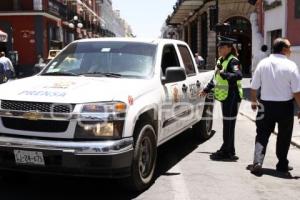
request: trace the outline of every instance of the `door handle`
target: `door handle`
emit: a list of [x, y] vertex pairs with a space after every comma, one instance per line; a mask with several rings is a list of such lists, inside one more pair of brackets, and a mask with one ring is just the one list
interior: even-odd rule
[[196, 84], [197, 88], [200, 88], [201, 86], [201, 84], [199, 80], [197, 80]]
[[188, 88], [185, 84], [183, 84], [182, 89], [183, 92], [186, 93]]

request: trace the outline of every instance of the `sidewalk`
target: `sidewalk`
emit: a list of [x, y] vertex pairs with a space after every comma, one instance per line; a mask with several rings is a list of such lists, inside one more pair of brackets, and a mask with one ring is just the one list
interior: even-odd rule
[[[244, 116], [251, 120], [251, 121], [255, 122], [256, 114], [256, 112], [252, 111], [251, 106], [251, 105], [250, 101], [244, 100], [243, 100], [240, 106], [240, 108], [239, 113]], [[300, 125], [296, 116], [294, 119], [294, 126], [293, 131], [292, 140], [291, 144], [295, 145], [296, 147], [300, 148]], [[277, 136], [277, 126], [276, 126], [274, 135], [275, 133]]]

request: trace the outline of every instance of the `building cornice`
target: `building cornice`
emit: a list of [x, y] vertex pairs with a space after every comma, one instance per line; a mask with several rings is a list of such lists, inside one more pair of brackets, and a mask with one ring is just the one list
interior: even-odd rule
[[61, 18], [57, 17], [46, 12], [32, 11], [34, 12], [27, 12], [21, 11], [23, 12], [2, 12], [1, 11], [0, 16], [43, 16], [53, 20], [58, 21], [62, 20]]

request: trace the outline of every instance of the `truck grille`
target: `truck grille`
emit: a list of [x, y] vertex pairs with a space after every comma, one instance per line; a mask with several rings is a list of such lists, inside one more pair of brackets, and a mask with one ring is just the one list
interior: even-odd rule
[[68, 129], [69, 121], [64, 121], [44, 120], [34, 120], [20, 119], [16, 118], [2, 117], [2, 122], [4, 126], [5, 127], [10, 129], [26, 131], [41, 132], [53, 132], [51, 133], [58, 132], [64, 132]]
[[14, 101], [2, 100], [1, 103], [1, 109], [19, 111], [33, 111], [46, 112], [65, 113], [69, 113], [73, 111], [75, 106], [75, 104], [58, 104], [48, 103], [34, 102]]

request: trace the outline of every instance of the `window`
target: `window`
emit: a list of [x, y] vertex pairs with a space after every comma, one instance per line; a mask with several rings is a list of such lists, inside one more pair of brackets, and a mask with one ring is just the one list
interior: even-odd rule
[[207, 57], [208, 51], [208, 26], [207, 13], [205, 13], [201, 15], [201, 54], [204, 59], [208, 58]]
[[0, 10], [3, 11], [12, 11], [14, 7], [14, 5], [12, 4], [14, 4], [12, 0], [2, 0], [1, 3]]
[[273, 49], [273, 44], [274, 40], [280, 37], [282, 37], [282, 30], [280, 29], [276, 30], [274, 30], [270, 32], [271, 38], [271, 49]]
[[299, 0], [295, 0], [295, 18], [300, 18], [300, 1]]
[[187, 75], [191, 75], [196, 73], [193, 61], [193, 58], [192, 58], [190, 53], [187, 47], [182, 45], [179, 45], [178, 47], [182, 58], [183, 60], [186, 72]]
[[167, 67], [173, 67], [178, 66], [179, 68], [180, 64], [177, 55], [176, 51], [173, 45], [166, 45], [163, 50], [161, 65], [163, 75], [165, 75], [165, 74]]
[[184, 41], [187, 42], [188, 42], [188, 26], [185, 26], [184, 29]]
[[43, 4], [42, 0], [34, 0], [33, 4], [34, 2], [34, 10], [38, 10], [39, 11], [43, 10]]
[[101, 76], [101, 73], [109, 73], [118, 74], [123, 77], [138, 78], [150, 78], [153, 74], [155, 57], [156, 53], [156, 45], [144, 43], [132, 42], [119, 42], [83, 42], [70, 45], [56, 57], [54, 59], [44, 73], [59, 72], [68, 72], [85, 75], [86, 76]]
[[197, 48], [198, 42], [198, 34], [197, 36], [198, 28], [198, 22], [199, 21], [195, 20], [191, 23], [191, 30], [190, 35], [191, 41], [191, 45], [190, 45], [192, 52], [196, 53], [197, 51], [198, 53], [198, 46]]

